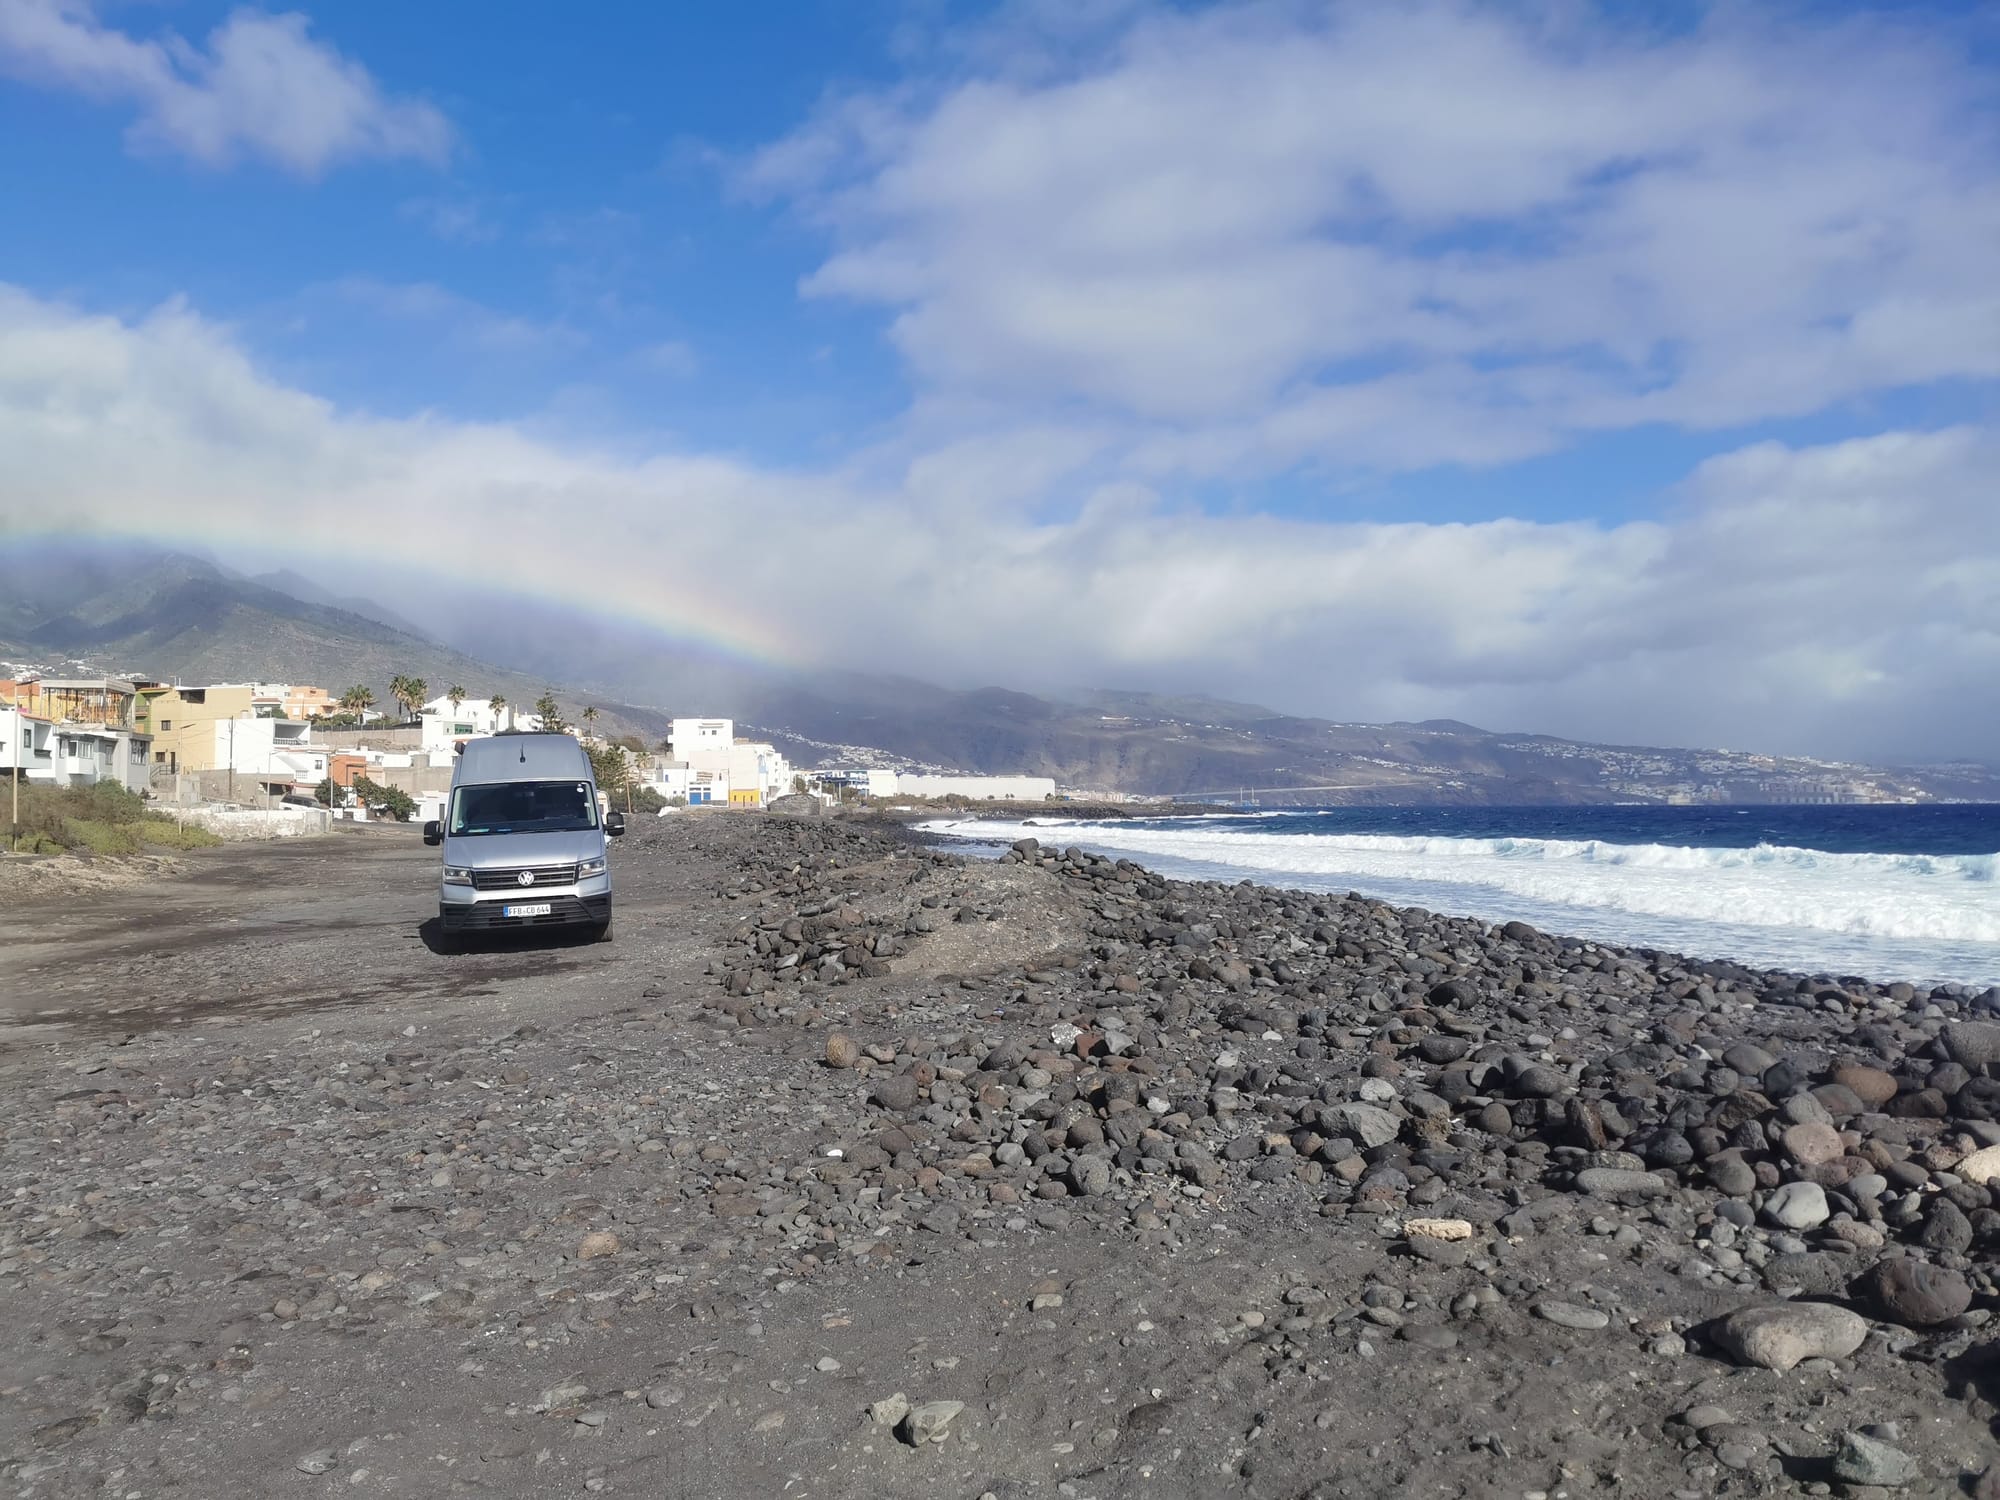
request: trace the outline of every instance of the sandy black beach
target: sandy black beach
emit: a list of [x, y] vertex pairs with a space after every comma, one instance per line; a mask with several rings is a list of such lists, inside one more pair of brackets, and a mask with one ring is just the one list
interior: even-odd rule
[[0, 1086], [0, 1481], [9, 1495], [1270, 1496], [1993, 1495], [2000, 1300], [2000, 994], [1760, 972], [1323, 894], [1167, 882], [1134, 865], [1028, 846], [997, 862], [933, 851], [891, 824], [730, 814], [645, 820], [617, 852], [618, 941], [506, 943], [457, 956], [432, 951], [433, 854], [403, 829], [188, 856], [163, 879], [82, 885], [6, 866]]

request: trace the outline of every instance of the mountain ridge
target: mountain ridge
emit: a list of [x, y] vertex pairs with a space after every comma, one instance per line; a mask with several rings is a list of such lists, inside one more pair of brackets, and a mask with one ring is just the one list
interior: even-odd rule
[[[656, 739], [670, 714], [726, 715], [820, 759], [869, 759], [929, 768], [1050, 775], [1063, 785], [1126, 793], [1287, 802], [1423, 802], [1476, 804], [1685, 800], [1793, 801], [1920, 796], [2000, 800], [2000, 780], [1989, 767], [1893, 768], [1709, 750], [1593, 744], [1537, 734], [1490, 731], [1452, 719], [1370, 725], [1319, 719], [1209, 696], [1096, 688], [1057, 698], [996, 686], [956, 690], [905, 676], [838, 670], [804, 675], [726, 663], [643, 636], [621, 622], [577, 620], [562, 702], [573, 713], [588, 701], [603, 709], [600, 728]], [[313, 681], [335, 692], [358, 680], [385, 700], [392, 675], [422, 675], [435, 695], [456, 681], [480, 696], [498, 689], [515, 702], [532, 701], [555, 674], [492, 663], [426, 633], [373, 600], [323, 589], [289, 568], [247, 576], [196, 556], [141, 544], [0, 542], [0, 653], [32, 663], [56, 652], [69, 662], [185, 679]], [[546, 604], [536, 611], [539, 669], [558, 664], [564, 615]], [[610, 663], [645, 679], [602, 682], [592, 668]], [[594, 664], [585, 643], [616, 638], [618, 651]], [[315, 597], [271, 586], [285, 581]]]

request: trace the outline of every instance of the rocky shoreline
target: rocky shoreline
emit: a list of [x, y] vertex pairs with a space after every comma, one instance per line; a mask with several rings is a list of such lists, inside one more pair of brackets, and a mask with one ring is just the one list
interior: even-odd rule
[[[1342, 897], [1163, 879], [1132, 863], [1024, 841], [996, 862], [920, 847], [905, 828], [850, 819], [666, 819], [627, 840], [618, 880], [677, 880], [605, 958], [550, 979], [545, 954], [500, 955], [483, 981], [543, 1013], [507, 1030], [449, 1008], [355, 1012], [336, 1035], [251, 1027], [10, 1049], [0, 1151], [0, 1293], [17, 1309], [0, 1396], [0, 1477], [20, 1496], [201, 1493], [191, 1440], [259, 1409], [269, 1484], [348, 1493], [1473, 1496], [1788, 1494], [2000, 1496], [1992, 1429], [2000, 1383], [2000, 993], [1759, 972]], [[378, 1373], [367, 1414], [324, 1390], [341, 1363]]]

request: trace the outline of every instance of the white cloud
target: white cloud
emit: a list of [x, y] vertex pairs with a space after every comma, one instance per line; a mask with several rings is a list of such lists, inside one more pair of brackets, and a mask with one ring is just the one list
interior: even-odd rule
[[1502, 463], [1590, 432], [1657, 422], [1722, 429], [1811, 412], [1871, 392], [1950, 379], [2000, 377], [2000, 299], [1989, 264], [2000, 235], [2000, 154], [1991, 77], [1971, 67], [1946, 21], [1917, 25], [1719, 6], [1686, 35], [1623, 27], [1588, 6], [1525, 15], [1490, 6], [1430, 0], [1393, 6], [1286, 3], [1092, 17], [1118, 26], [1108, 46], [1039, 54], [1016, 14], [1001, 48], [973, 52], [970, 72], [843, 100], [748, 165], [749, 187], [794, 198], [835, 244], [802, 290], [888, 307], [892, 337], [928, 391], [982, 394], [1032, 408], [1078, 402], [1130, 424], [1134, 463], [1146, 473], [1246, 473], [1312, 459], [1373, 469]]
[[128, 136], [135, 147], [174, 151], [212, 167], [225, 167], [244, 157], [258, 157], [299, 175], [314, 176], [340, 160], [409, 158], [440, 165], [451, 151], [452, 131], [444, 116], [427, 102], [385, 95], [366, 69], [311, 37], [306, 16], [237, 9], [199, 47], [171, 32], [143, 40], [100, 23], [86, 0], [8, 0], [0, 6], [0, 68], [37, 86], [70, 88], [95, 98], [129, 102], [139, 110]]
[[1990, 501], [2000, 435], [1980, 429], [1893, 433], [1806, 450], [1761, 443], [1702, 465], [1657, 523], [1354, 524], [1181, 512], [1140, 482], [1106, 478], [1075, 513], [1040, 515], [1031, 500], [1053, 477], [1086, 474], [1099, 450], [1087, 429], [1055, 428], [1023, 438], [1010, 467], [1032, 470], [1024, 488], [978, 503], [1011, 459], [997, 444], [942, 445], [895, 474], [778, 472], [693, 451], [626, 457], [496, 424], [360, 416], [270, 378], [219, 328], [178, 303], [131, 323], [0, 290], [0, 526], [72, 523], [197, 540], [268, 534], [277, 526], [316, 550], [360, 552], [386, 536], [414, 536], [454, 574], [495, 588], [557, 593], [623, 614], [676, 613], [773, 654], [938, 675], [962, 683], [1126, 682], [1206, 689], [1342, 718], [1454, 714], [1495, 725], [1601, 737], [1911, 755], [1990, 754], [2000, 714], [2000, 514]]

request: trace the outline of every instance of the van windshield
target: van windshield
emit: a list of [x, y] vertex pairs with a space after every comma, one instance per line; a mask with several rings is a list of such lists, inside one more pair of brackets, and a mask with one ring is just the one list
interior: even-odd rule
[[452, 836], [591, 830], [598, 826], [596, 800], [587, 781], [538, 781], [462, 786], [453, 792], [448, 832]]

